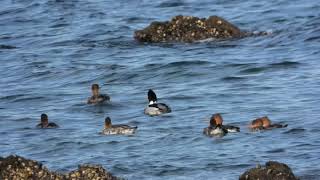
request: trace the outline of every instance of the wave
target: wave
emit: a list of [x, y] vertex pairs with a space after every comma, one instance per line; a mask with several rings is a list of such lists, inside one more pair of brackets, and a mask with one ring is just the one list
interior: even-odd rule
[[157, 6], [155, 7], [164, 8], [173, 7], [177, 7], [186, 5], [183, 1], [179, 0], [174, 0], [172, 1], [166, 1], [161, 3]]
[[269, 65], [269, 68], [287, 68], [298, 67], [296, 66], [301, 65], [301, 63], [292, 61], [284, 61], [277, 63], [273, 63]]
[[202, 65], [207, 65], [211, 63], [208, 61], [203, 61], [199, 60], [197, 61], [182, 61], [172, 62], [167, 64], [163, 66], [163, 68], [176, 67], [187, 66]]
[[246, 77], [232, 76], [227, 76], [220, 79], [223, 81], [236, 81], [248, 79]]
[[272, 63], [263, 65], [255, 64], [238, 64], [232, 65], [230, 66], [239, 67], [247, 67], [239, 72], [242, 74], [255, 74], [263, 72], [269, 70], [286, 69], [291, 68], [295, 68], [302, 64], [301, 63], [292, 61], [281, 61], [283, 62]]
[[252, 68], [248, 68], [240, 71], [241, 74], [254, 74], [262, 72], [268, 69], [267, 67], [250, 67]]
[[285, 134], [297, 134], [304, 133], [306, 130], [303, 128], [294, 128], [289, 130], [285, 132], [283, 133]]
[[15, 49], [18, 47], [10, 45], [5, 45], [1, 44], [3, 45], [0, 44], [0, 49]]

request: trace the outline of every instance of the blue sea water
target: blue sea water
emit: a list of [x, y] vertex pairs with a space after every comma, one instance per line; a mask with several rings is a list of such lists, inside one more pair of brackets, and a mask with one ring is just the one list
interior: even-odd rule
[[[233, 0], [161, 0], [157, 1], [135, 0], [128, 1], [92, 0], [1, 0], [0, 12], [0, 156], [16, 154], [40, 161], [50, 169], [65, 172], [76, 168], [78, 164], [85, 163], [101, 164], [115, 175], [130, 179], [237, 179], [243, 172], [259, 163], [263, 164], [270, 159], [288, 164], [301, 179], [318, 179], [320, 174], [320, 142], [319, 138], [320, 98], [320, 6], [318, 1], [304, 0], [251, 1]], [[250, 37], [235, 40], [194, 43], [172, 43], [150, 44], [138, 43], [133, 38], [134, 31], [148, 25], [153, 21], [165, 21], [178, 14], [205, 17], [216, 15], [223, 17], [244, 30], [273, 32], [268, 36]], [[241, 127], [241, 133], [228, 135], [222, 138], [210, 138], [203, 136], [202, 129], [207, 126], [211, 114], [221, 112], [226, 123], [233, 124]], [[102, 136], [97, 134], [102, 130], [105, 116], [110, 116], [114, 123], [126, 123], [139, 126], [138, 133], [133, 136]], [[157, 117], [144, 116], [143, 110], [147, 103], [147, 91], [151, 87], [158, 95], [160, 100], [171, 106], [173, 113]], [[270, 131], [251, 133], [247, 128], [249, 121], [266, 115], [275, 122], [289, 123], [288, 128]], [[110, 94], [112, 101], [110, 105], [90, 106], [86, 104], [92, 83], [100, 83], [103, 92]], [[59, 124], [61, 128], [54, 130], [40, 130], [35, 128], [41, 113], [47, 113], [50, 120]]]

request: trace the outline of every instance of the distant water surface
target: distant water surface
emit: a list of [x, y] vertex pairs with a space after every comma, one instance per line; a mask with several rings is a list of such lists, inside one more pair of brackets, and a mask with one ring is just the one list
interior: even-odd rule
[[[125, 1], [43, 0], [1, 0], [0, 12], [0, 156], [6, 156], [13, 153], [40, 161], [53, 170], [66, 171], [74, 169], [81, 163], [90, 163], [101, 164], [116, 175], [131, 179], [236, 179], [247, 169], [271, 160], [287, 163], [301, 179], [317, 179], [320, 175], [320, 142], [319, 138], [320, 98], [320, 6], [318, 1], [302, 0], [284, 1], [199, 0], [150, 1], [138, 0]], [[206, 17], [213, 15], [219, 15], [247, 31], [265, 31], [272, 32], [269, 36], [252, 37], [229, 41], [217, 41], [189, 44], [185, 43], [153, 44], [138, 43], [133, 38], [133, 32], [146, 26], [153, 21], [165, 21], [178, 14]], [[207, 126], [211, 114], [221, 112], [226, 123], [230, 123], [241, 127], [242, 133], [228, 135], [223, 138], [208, 138], [202, 135], [202, 129]], [[153, 88], [158, 94], [160, 101], [165, 102], [171, 106], [173, 113], [159, 117], [148, 117], [143, 114], [143, 110], [147, 103], [146, 93], [149, 88]], [[138, 133], [133, 136], [102, 136], [97, 133], [102, 129], [103, 121], [106, 116], [110, 116], [114, 123], [126, 123], [139, 126]], [[289, 124], [288, 128], [271, 131], [252, 133], [247, 130], [248, 122], [257, 117], [267, 115], [274, 121]], [[85, 104], [92, 83], [100, 83], [102, 91], [111, 95], [113, 101], [111, 105], [89, 106]], [[50, 119], [60, 125], [60, 130], [40, 130], [34, 128], [38, 121], [41, 113], [47, 113]]]

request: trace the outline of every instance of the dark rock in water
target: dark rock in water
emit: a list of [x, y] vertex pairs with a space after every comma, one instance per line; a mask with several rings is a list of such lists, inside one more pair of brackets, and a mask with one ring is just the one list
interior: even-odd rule
[[29, 160], [18, 156], [12, 155], [5, 158], [1, 159], [0, 164], [0, 179], [10, 179], [14, 180], [23, 179], [53, 179], [61, 179], [64, 177], [63, 176], [57, 173], [53, 173], [49, 172], [46, 168], [42, 166], [42, 164], [35, 161]]
[[270, 161], [266, 163], [265, 167], [258, 166], [247, 171], [243, 174], [240, 176], [239, 180], [285, 180], [298, 180], [297, 176], [296, 178], [295, 176], [290, 168], [285, 164], [273, 161]]
[[116, 180], [120, 179], [113, 176], [105, 170], [102, 166], [98, 165], [80, 165], [78, 169], [69, 173], [70, 174], [66, 175], [66, 179], [72, 179], [75, 177], [78, 179], [96, 179], [111, 180]]
[[60, 180], [66, 180], [73, 179], [71, 180], [90, 179], [113, 180], [117, 180], [120, 178], [115, 177], [100, 166], [88, 165], [79, 166], [78, 170], [73, 171], [66, 175], [55, 172], [50, 171], [40, 163], [36, 161], [30, 160], [24, 158], [19, 156], [12, 155], [5, 158], [0, 158], [0, 179], [3, 180], [7, 179], [10, 180], [22, 180], [20, 179], [29, 180], [45, 180], [49, 179]]
[[182, 16], [181, 15], [173, 17], [171, 21], [161, 22], [153, 22], [146, 28], [141, 30], [135, 31], [134, 37], [139, 41], [144, 42], [192, 42], [212, 38], [221, 39], [234, 38], [238, 38], [246, 35], [246, 33], [241, 31], [239, 28], [220, 17], [216, 16], [211, 16], [208, 18], [201, 18], [190, 16]]

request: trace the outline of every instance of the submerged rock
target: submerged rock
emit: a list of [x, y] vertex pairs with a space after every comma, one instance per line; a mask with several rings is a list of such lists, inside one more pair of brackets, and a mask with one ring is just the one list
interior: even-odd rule
[[28, 180], [45, 180], [49, 179], [58, 180], [72, 180], [89, 179], [112, 180], [117, 180], [119, 179], [108, 172], [100, 166], [96, 165], [81, 165], [78, 169], [67, 174], [62, 174], [55, 172], [50, 171], [40, 163], [36, 161], [30, 160], [24, 158], [19, 156], [12, 155], [5, 158], [0, 158], [0, 180], [22, 180], [20, 179]]
[[265, 167], [258, 166], [247, 171], [240, 176], [239, 180], [286, 180], [298, 180], [297, 176], [296, 178], [295, 176], [290, 168], [285, 164], [273, 161], [270, 161], [266, 163]]
[[216, 16], [211, 16], [208, 18], [201, 18], [190, 16], [182, 16], [180, 15], [173, 17], [171, 21], [161, 22], [152, 22], [149, 26], [144, 29], [135, 31], [134, 37], [139, 41], [144, 42], [192, 42], [212, 38], [221, 39], [234, 38], [238, 38], [247, 34], [239, 29], [239, 28], [220, 17]]

